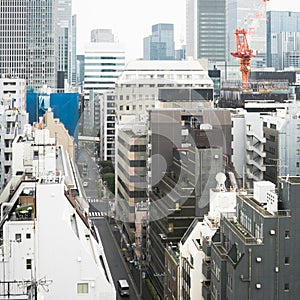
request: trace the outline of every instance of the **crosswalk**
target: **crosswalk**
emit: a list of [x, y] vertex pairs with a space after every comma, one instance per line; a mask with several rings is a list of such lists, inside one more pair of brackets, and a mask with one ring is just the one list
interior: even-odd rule
[[92, 218], [100, 218], [104, 217], [104, 216], [103, 212], [97, 211], [92, 211], [90, 212], [89, 213], [89, 217]]
[[99, 202], [99, 199], [97, 198], [87, 198], [88, 202], [91, 203]]

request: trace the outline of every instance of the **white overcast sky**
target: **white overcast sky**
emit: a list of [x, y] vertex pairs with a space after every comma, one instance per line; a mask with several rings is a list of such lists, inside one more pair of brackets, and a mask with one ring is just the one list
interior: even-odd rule
[[[170, 23], [174, 24], [175, 39], [176, 47], [179, 47], [185, 36], [185, 10], [186, 0], [153, 0], [149, 1], [143, 0], [73, 0], [73, 14], [77, 14], [77, 54], [83, 54], [84, 45], [90, 40], [90, 34], [91, 30], [96, 28], [111, 29], [120, 42], [125, 43], [127, 60], [139, 58], [143, 56], [143, 38], [151, 34], [151, 26], [158, 23]], [[300, 0], [270, 0], [267, 5], [267, 10], [300, 11]]]

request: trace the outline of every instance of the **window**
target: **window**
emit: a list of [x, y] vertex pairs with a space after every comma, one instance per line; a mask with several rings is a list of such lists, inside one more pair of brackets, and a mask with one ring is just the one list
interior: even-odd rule
[[284, 286], [284, 291], [289, 291], [289, 283], [285, 283]]
[[30, 259], [26, 259], [26, 269], [29, 270], [32, 268], [32, 260]]
[[194, 264], [194, 260], [192, 255], [190, 255], [190, 262], [192, 266]]
[[77, 283], [77, 294], [88, 294], [88, 283]]
[[15, 241], [17, 242], [21, 242], [22, 241], [21, 236], [21, 234], [20, 233], [16, 233], [15, 236]]
[[290, 232], [291, 231], [287, 230], [285, 232], [285, 239], [289, 239], [290, 237]]
[[36, 160], [38, 159], [38, 150], [34, 150], [33, 153], [33, 159]]
[[285, 257], [284, 261], [285, 265], [289, 265], [290, 263], [290, 258], [289, 257]]

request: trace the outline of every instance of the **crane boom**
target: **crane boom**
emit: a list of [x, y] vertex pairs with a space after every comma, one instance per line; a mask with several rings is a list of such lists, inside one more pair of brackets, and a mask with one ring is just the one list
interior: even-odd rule
[[246, 35], [247, 33], [245, 29], [236, 29], [235, 32], [236, 37], [235, 42], [236, 40], [236, 45], [235, 51], [232, 51], [231, 54], [233, 57], [240, 58], [239, 62], [240, 66], [240, 70], [242, 75], [242, 87], [247, 89], [248, 85], [249, 76], [250, 68], [251, 58], [256, 55], [253, 50], [249, 47]]

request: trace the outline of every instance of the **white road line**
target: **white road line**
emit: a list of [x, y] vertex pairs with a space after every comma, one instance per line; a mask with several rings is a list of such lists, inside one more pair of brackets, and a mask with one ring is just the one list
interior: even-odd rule
[[99, 199], [97, 198], [87, 198], [88, 202], [90, 203], [99, 202]]
[[103, 218], [103, 213], [99, 211], [91, 211], [93, 212], [89, 212], [89, 217], [94, 218]]

